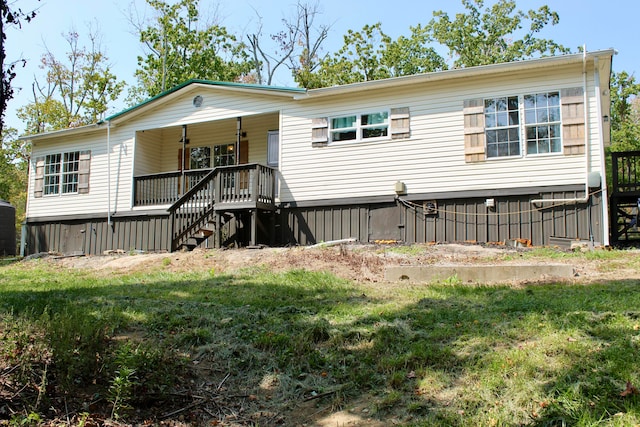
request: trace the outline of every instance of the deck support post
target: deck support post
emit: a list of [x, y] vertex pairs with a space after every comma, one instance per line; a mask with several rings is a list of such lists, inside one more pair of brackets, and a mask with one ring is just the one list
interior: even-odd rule
[[257, 226], [258, 214], [257, 209], [253, 209], [250, 211], [251, 215], [251, 229], [250, 246], [255, 246], [257, 241]]
[[222, 234], [221, 227], [221, 214], [216, 212], [215, 217], [215, 225], [214, 244], [214, 248], [219, 249], [221, 246], [221, 238]]

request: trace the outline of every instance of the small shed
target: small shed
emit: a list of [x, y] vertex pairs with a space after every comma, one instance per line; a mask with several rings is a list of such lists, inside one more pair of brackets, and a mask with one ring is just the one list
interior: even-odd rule
[[16, 256], [16, 240], [15, 217], [15, 208], [11, 204], [4, 200], [0, 199], [0, 256]]

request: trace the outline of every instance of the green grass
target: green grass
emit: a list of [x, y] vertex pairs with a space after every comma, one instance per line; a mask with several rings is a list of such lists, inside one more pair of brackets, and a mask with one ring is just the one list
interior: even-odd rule
[[176, 401], [176, 396], [209, 397], [210, 402], [179, 414], [191, 414], [194, 425], [235, 413], [249, 425], [272, 425], [265, 413], [280, 413], [286, 426], [302, 423], [289, 412], [310, 396], [319, 408], [347, 409], [355, 402], [366, 402], [368, 417], [407, 426], [505, 426], [520, 425], [543, 426], [631, 426], [640, 424], [640, 395], [621, 395], [628, 382], [640, 387], [640, 283], [625, 280], [591, 285], [467, 286], [452, 282], [428, 286], [357, 285], [325, 273], [296, 270], [275, 274], [264, 268], [250, 268], [230, 276], [212, 271], [173, 273], [161, 269], [145, 273], [101, 275], [89, 271], [57, 269], [42, 261], [0, 266], [0, 393], [0, 397], [13, 396], [13, 418], [0, 412], [0, 423], [29, 424], [31, 419], [50, 420], [69, 412], [77, 423], [90, 412], [127, 422], [137, 422], [187, 406], [193, 401]]

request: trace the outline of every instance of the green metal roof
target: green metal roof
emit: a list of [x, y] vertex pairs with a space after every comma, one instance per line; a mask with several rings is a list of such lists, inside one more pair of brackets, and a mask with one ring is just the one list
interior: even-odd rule
[[163, 92], [140, 103], [110, 116], [99, 122], [100, 123], [107, 122], [138, 109], [170, 94], [178, 91], [183, 88], [192, 84], [200, 84], [213, 86], [237, 88], [241, 89], [278, 92], [285, 92], [298, 94], [307, 92], [305, 88], [298, 88], [271, 86], [254, 84], [231, 82], [215, 81], [200, 79], [191, 79], [183, 83]]

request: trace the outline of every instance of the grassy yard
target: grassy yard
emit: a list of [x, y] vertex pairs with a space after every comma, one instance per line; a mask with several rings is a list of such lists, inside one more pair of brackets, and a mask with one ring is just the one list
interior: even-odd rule
[[35, 260], [0, 266], [0, 425], [96, 425], [106, 420], [116, 424], [151, 423], [234, 426], [315, 425], [322, 416], [345, 409], [361, 419], [361, 425], [446, 426], [634, 426], [640, 424], [640, 294], [640, 284], [633, 279], [581, 285], [471, 286], [452, 280], [432, 285], [353, 283], [326, 273], [298, 269], [276, 274], [267, 267], [249, 267], [229, 275], [210, 269], [172, 272], [170, 257], [163, 265], [143, 272], [129, 273], [58, 268], [54, 263]]

